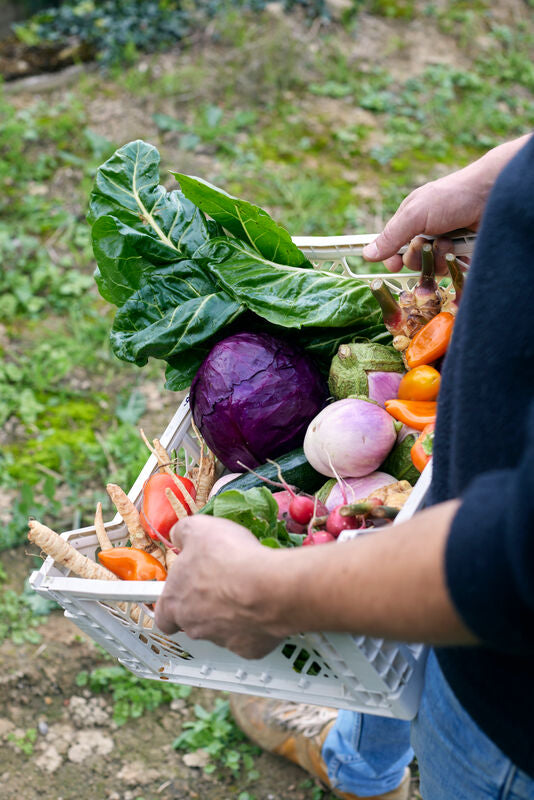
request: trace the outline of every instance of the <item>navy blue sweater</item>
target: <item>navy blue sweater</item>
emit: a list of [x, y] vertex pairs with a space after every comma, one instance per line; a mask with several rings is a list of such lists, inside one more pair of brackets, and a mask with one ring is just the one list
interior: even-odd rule
[[436, 430], [432, 503], [460, 496], [462, 502], [452, 526], [446, 552], [446, 577], [453, 602], [462, 619], [484, 644], [478, 647], [440, 648], [437, 653], [442, 670], [460, 702], [485, 733], [518, 767], [534, 778], [534, 136], [499, 175], [487, 205], [449, 351], [444, 364]]

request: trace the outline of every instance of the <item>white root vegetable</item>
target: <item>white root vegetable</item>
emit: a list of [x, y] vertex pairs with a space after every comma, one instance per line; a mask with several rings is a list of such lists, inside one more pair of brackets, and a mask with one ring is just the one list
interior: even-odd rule
[[104, 524], [102, 510], [102, 506], [101, 502], [98, 502], [95, 514], [94, 524], [96, 533], [101, 550], [104, 551], [112, 548], [113, 546], [109, 538]]
[[30, 520], [28, 538], [32, 542], [58, 563], [67, 568], [79, 577], [91, 579], [110, 580], [119, 580], [119, 578], [106, 568], [83, 555], [54, 531], [36, 520]]
[[106, 489], [126, 525], [132, 546], [144, 550], [152, 555], [164, 565], [164, 555], [161, 549], [145, 532], [140, 522], [139, 512], [133, 503], [119, 486], [115, 484], [107, 484]]
[[[28, 539], [37, 546], [45, 553], [53, 558], [55, 562], [65, 567], [79, 577], [89, 579], [119, 581], [118, 577], [108, 569], [83, 555], [54, 531], [36, 520], [29, 520], [29, 528]], [[129, 616], [135, 622], [139, 621], [143, 612], [137, 605], [132, 605], [129, 609]], [[143, 614], [143, 627], [151, 628], [153, 623], [151, 618]], [[128, 613], [128, 604], [124, 602], [118, 602], [118, 606], [123, 612]]]
[[187, 517], [188, 515], [183, 505], [168, 486], [165, 490], [165, 494], [174, 512], [179, 520]]
[[109, 483], [106, 487], [107, 492], [126, 525], [132, 545], [143, 550], [149, 539], [141, 526], [139, 514], [138, 510], [122, 489], [118, 485]]
[[167, 548], [165, 554], [165, 565], [168, 573], [174, 562], [178, 557], [179, 553], [170, 548]]

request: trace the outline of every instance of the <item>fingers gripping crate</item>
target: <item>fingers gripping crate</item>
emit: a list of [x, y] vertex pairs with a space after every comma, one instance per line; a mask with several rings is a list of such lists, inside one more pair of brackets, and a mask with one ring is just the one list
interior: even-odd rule
[[[426, 653], [423, 645], [391, 642], [371, 637], [332, 633], [308, 634], [290, 637], [263, 659], [247, 660], [206, 641], [192, 640], [182, 631], [168, 637], [155, 627], [152, 607], [163, 590], [163, 583], [91, 580], [68, 576], [67, 570], [48, 557], [39, 571], [32, 574], [30, 581], [35, 590], [56, 600], [64, 609], [65, 615], [127, 668], [140, 677], [360, 711], [385, 716], [410, 720], [416, 713], [422, 684]], [[191, 416], [187, 397], [160, 438], [166, 450], [183, 448], [190, 461], [197, 464], [199, 452], [191, 427]], [[94, 526], [62, 533], [63, 538], [83, 554], [96, 561], [98, 542]], [[397, 520], [408, 519], [422, 502], [431, 477], [427, 467]], [[129, 493], [130, 499], [140, 508], [144, 483], [157, 466], [156, 457], [151, 455]], [[113, 545], [126, 543], [128, 534], [122, 518], [118, 515], [105, 526]], [[347, 247], [337, 259], [330, 246], [324, 258], [331, 266], [345, 268]], [[404, 286], [414, 279], [412, 275], [390, 279]], [[319, 261], [316, 245], [309, 256]]]

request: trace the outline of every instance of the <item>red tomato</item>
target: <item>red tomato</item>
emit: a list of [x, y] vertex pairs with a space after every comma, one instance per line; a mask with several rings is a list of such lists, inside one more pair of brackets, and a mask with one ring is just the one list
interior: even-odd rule
[[[158, 539], [153, 531], [154, 527], [162, 536], [168, 539], [170, 530], [177, 521], [177, 517], [165, 494], [165, 489], [170, 488], [184, 507], [188, 514], [191, 514], [191, 510], [187, 504], [178, 486], [172, 476], [166, 473], [154, 473], [146, 482], [144, 486], [143, 503], [140, 518], [141, 524], [145, 532], [153, 539]], [[189, 479], [180, 475], [176, 476], [193, 499], [197, 498], [194, 483]]]

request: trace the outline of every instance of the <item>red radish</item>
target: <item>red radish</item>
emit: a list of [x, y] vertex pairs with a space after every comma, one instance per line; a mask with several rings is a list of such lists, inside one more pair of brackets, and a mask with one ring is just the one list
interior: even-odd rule
[[307, 535], [305, 539], [303, 540], [302, 545], [303, 546], [322, 544], [333, 542], [335, 541], [335, 537], [331, 534], [326, 531], [319, 530], [321, 531], [316, 531]]
[[281, 490], [283, 491], [273, 492], [272, 496], [276, 501], [279, 507], [279, 511], [278, 518], [281, 519], [283, 514], [289, 514], [289, 506], [294, 495], [287, 490]]
[[294, 521], [300, 524], [306, 525], [316, 516], [321, 516], [328, 513], [325, 506], [315, 498], [304, 494], [293, 496], [289, 506], [289, 513]]
[[340, 514], [340, 509], [344, 507], [344, 504], [340, 504], [333, 509], [328, 515], [326, 523], [326, 530], [336, 538], [344, 530], [359, 529], [362, 525], [362, 516], [344, 516]]
[[289, 490], [278, 491], [273, 493], [273, 497], [276, 501], [279, 508], [278, 515], [278, 519], [285, 522], [287, 530], [291, 533], [296, 533], [301, 534], [306, 533], [306, 526], [298, 523], [294, 521], [289, 512], [289, 507], [293, 497]]
[[304, 525], [308, 524], [314, 515], [314, 501], [311, 497], [304, 495], [297, 495], [292, 498], [289, 507], [289, 513], [294, 521]]

